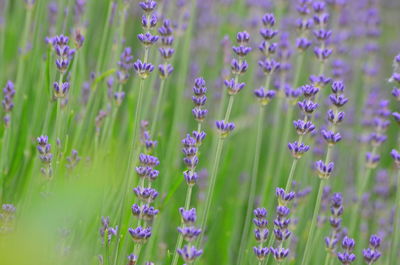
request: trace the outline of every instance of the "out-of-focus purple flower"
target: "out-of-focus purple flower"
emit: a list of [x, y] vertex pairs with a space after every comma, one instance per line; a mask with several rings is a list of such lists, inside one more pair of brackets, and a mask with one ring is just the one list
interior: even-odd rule
[[118, 226], [112, 227], [110, 227], [110, 221], [108, 216], [106, 217], [102, 217], [101, 219], [101, 223], [102, 225], [99, 231], [100, 232], [100, 236], [102, 240], [102, 242], [104, 245], [106, 241], [108, 245], [109, 245], [113, 237], [116, 237], [118, 232]]
[[275, 97], [276, 92], [272, 90], [268, 90], [263, 87], [260, 87], [260, 88], [253, 91], [254, 94], [256, 98], [260, 103], [262, 106], [266, 106], [271, 100], [271, 99]]
[[73, 169], [75, 168], [81, 159], [81, 158], [78, 154], [78, 150], [77, 152], [74, 148], [71, 152], [71, 155], [66, 158], [67, 162], [68, 162], [66, 166], [67, 168], [72, 170]]
[[4, 112], [5, 113], [3, 119], [5, 123], [6, 127], [8, 127], [11, 119], [11, 112], [14, 106], [14, 102], [13, 101], [16, 91], [15, 91], [13, 82], [9, 81], [7, 81], [6, 85], [3, 89], [4, 99], [2, 100], [2, 104]]
[[332, 162], [330, 162], [326, 164], [321, 160], [320, 160], [316, 162], [314, 166], [315, 166], [315, 169], [318, 175], [321, 179], [329, 179], [334, 168], [334, 163]]

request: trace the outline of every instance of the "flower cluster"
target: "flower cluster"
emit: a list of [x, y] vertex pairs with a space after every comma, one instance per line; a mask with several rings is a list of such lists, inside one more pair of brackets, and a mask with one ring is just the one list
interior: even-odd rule
[[71, 151], [71, 155], [66, 158], [67, 162], [66, 167], [71, 170], [75, 168], [78, 164], [82, 157], [78, 156], [78, 151], [74, 149]]
[[381, 254], [379, 250], [378, 249], [380, 246], [381, 242], [381, 238], [376, 235], [371, 235], [369, 242], [369, 248], [363, 249], [363, 253], [364, 259], [365, 260], [367, 264], [372, 264], [374, 263], [380, 258]]
[[[133, 58], [132, 53], [132, 51], [130, 47], [126, 47], [123, 51], [120, 56], [120, 59], [117, 63], [118, 69], [116, 73], [117, 79], [117, 81], [121, 84], [125, 84], [127, 81], [130, 75], [130, 71], [133, 67], [132, 62]], [[115, 92], [118, 93], [122, 93], [120, 92]], [[113, 95], [116, 96], [116, 94]]]
[[291, 223], [291, 219], [288, 216], [291, 210], [286, 206], [289, 202], [293, 200], [295, 196], [295, 192], [287, 192], [281, 188], [276, 188], [276, 196], [278, 200], [278, 205], [276, 209], [277, 216], [274, 221], [274, 232], [276, 244], [276, 247], [271, 247], [270, 250], [274, 257], [277, 262], [282, 262], [289, 254], [289, 249], [283, 247], [285, 241], [289, 239], [291, 233], [289, 230], [289, 224]]
[[69, 82], [63, 82], [63, 76], [69, 67], [74, 56], [76, 51], [68, 46], [69, 41], [69, 37], [62, 35], [60, 35], [53, 38], [48, 38], [48, 42], [52, 45], [57, 57], [56, 62], [56, 66], [60, 73], [60, 78], [59, 82], [53, 82], [54, 91], [54, 95], [56, 98], [65, 99], [67, 96], [70, 86]]
[[381, 100], [379, 103], [379, 108], [374, 112], [374, 116], [371, 124], [373, 128], [373, 132], [369, 133], [368, 140], [372, 147], [372, 152], [367, 152], [365, 157], [366, 159], [366, 168], [376, 168], [380, 160], [380, 155], [377, 153], [380, 146], [387, 140], [387, 136], [385, 134], [390, 124], [388, 118], [391, 113], [389, 109], [389, 100]]
[[320, 2], [314, 2], [313, 7], [315, 14], [313, 18], [316, 28], [313, 32], [314, 35], [319, 44], [320, 45], [314, 48], [314, 53], [318, 60], [320, 60], [322, 63], [328, 59], [332, 53], [332, 49], [326, 47], [332, 34], [332, 30], [327, 30], [326, 27], [328, 23], [329, 16], [326, 12], [326, 6], [325, 2]]
[[342, 247], [344, 251], [345, 252], [339, 252], [338, 251], [337, 256], [340, 262], [344, 265], [348, 265], [352, 263], [356, 258], [356, 256], [353, 252], [355, 245], [355, 240], [346, 236], [343, 239], [342, 243]]
[[267, 214], [267, 212], [265, 208], [258, 208], [254, 210], [255, 219], [254, 217], [253, 222], [256, 225], [256, 229], [254, 231], [255, 238], [259, 245], [253, 247], [253, 250], [256, 256], [259, 261], [263, 261], [270, 251], [268, 247], [264, 247], [265, 241], [266, 243], [269, 233], [269, 231], [267, 227], [268, 226], [268, 222], [266, 218]]
[[302, 52], [306, 51], [311, 45], [312, 43], [308, 38], [308, 36], [309, 32], [313, 25], [313, 20], [309, 15], [311, 11], [310, 8], [310, 2], [312, 1], [302, 0], [298, 0], [297, 2], [296, 9], [298, 13], [301, 16], [297, 19], [296, 24], [297, 28], [300, 32], [299, 36], [296, 40], [296, 46], [299, 51]]
[[201, 249], [197, 249], [192, 244], [200, 234], [202, 230], [194, 226], [196, 219], [196, 208], [188, 209], [180, 208], [179, 210], [181, 215], [182, 221], [182, 227], [178, 227], [178, 231], [187, 243], [183, 248], [177, 249], [177, 252], [187, 264], [192, 264], [198, 257], [202, 255], [203, 251]]
[[205, 95], [206, 91], [207, 93], [207, 89], [205, 86], [205, 82], [203, 78], [196, 78], [193, 90], [194, 95], [192, 96], [192, 100], [195, 106], [192, 110], [192, 113], [194, 117], [197, 122], [202, 122], [205, 118], [208, 113], [208, 110], [203, 108], [207, 100], [207, 98]]
[[[159, 171], [154, 168], [160, 164], [158, 158], [150, 154], [156, 144], [157, 143], [149, 138], [149, 133], [146, 129], [148, 124], [147, 122], [142, 122], [142, 128], [144, 137], [141, 138], [145, 146], [147, 154], [141, 153], [139, 157], [140, 166], [136, 167], [136, 172], [140, 179], [139, 184], [133, 191], [138, 199], [138, 203], [133, 204], [131, 208], [132, 213], [138, 220], [138, 226], [135, 228], [129, 228], [128, 231], [136, 245], [140, 245], [146, 243], [151, 234], [152, 230], [151, 225], [155, 217], [160, 212], [150, 204], [158, 197], [158, 192], [151, 187], [153, 181], [157, 179]], [[141, 224], [142, 220], [148, 226], [142, 226]], [[134, 254], [139, 255], [139, 252]]]
[[172, 47], [174, 39], [172, 26], [170, 20], [166, 19], [163, 22], [162, 26], [158, 29], [158, 33], [160, 34], [161, 38], [161, 46], [159, 49], [160, 54], [164, 61], [163, 63], [158, 66], [159, 74], [162, 79], [166, 79], [169, 75], [170, 76], [174, 69], [172, 65], [169, 62], [175, 51]]
[[45, 177], [49, 179], [51, 178], [53, 174], [52, 167], [51, 162], [52, 164], [53, 155], [51, 152], [51, 146], [49, 142], [48, 141], [48, 136], [44, 135], [39, 137], [36, 139], [38, 146], [37, 144], [37, 148], [39, 155], [39, 157], [43, 165], [42, 169], [41, 167], [41, 172]]
[[270, 101], [275, 95], [275, 91], [268, 89], [271, 81], [271, 75], [275, 72], [280, 69], [280, 64], [271, 57], [276, 51], [278, 44], [271, 41], [277, 35], [278, 31], [274, 30], [273, 27], [275, 24], [275, 18], [273, 14], [266, 13], [262, 18], [262, 22], [265, 27], [260, 30], [260, 34], [264, 39], [260, 45], [259, 44], [259, 49], [262, 53], [265, 58], [258, 62], [259, 66], [263, 72], [266, 76], [265, 87], [261, 87], [253, 92], [259, 102], [263, 106], [267, 105]]
[[3, 204], [0, 211], [0, 234], [11, 232], [13, 230], [15, 215], [16, 209], [14, 205], [10, 204]]
[[100, 236], [103, 244], [105, 244], [108, 246], [111, 242], [112, 238], [117, 236], [118, 230], [118, 226], [115, 226], [114, 228], [110, 226], [110, 219], [107, 215], [107, 217], [102, 216], [104, 217], [101, 217], [101, 227], [99, 230]]
[[136, 36], [145, 48], [145, 52], [143, 61], [139, 59], [133, 64], [133, 67], [140, 78], [144, 79], [148, 78], [149, 74], [154, 70], [154, 66], [150, 63], [147, 62], [148, 58], [149, 48], [155, 44], [158, 40], [159, 36], [151, 34], [151, 31], [156, 27], [158, 19], [154, 11], [157, 5], [156, 1], [150, 0], [146, 0], [143, 2], [139, 2], [139, 5], [145, 13], [142, 17], [141, 24], [146, 33], [141, 33]]
[[329, 220], [332, 229], [331, 233], [329, 237], [325, 237], [325, 242], [326, 248], [329, 253], [333, 255], [335, 253], [336, 245], [339, 239], [340, 231], [341, 233], [342, 225], [341, 227], [342, 220], [341, 216], [343, 215], [343, 199], [341, 194], [339, 193], [334, 193], [331, 198], [331, 205], [330, 210], [332, 215], [331, 216]]
[[14, 96], [16, 91], [15, 91], [13, 82], [9, 81], [7, 81], [6, 85], [3, 89], [4, 99], [2, 100], [2, 104], [4, 112], [5, 113], [3, 119], [6, 127], [8, 127], [10, 123], [11, 119], [11, 112], [14, 106], [14, 101], [13, 103]]
[[304, 136], [310, 134], [315, 130], [315, 126], [309, 119], [309, 115], [312, 115], [314, 111], [318, 108], [319, 105], [313, 101], [315, 97], [319, 91], [319, 88], [312, 85], [305, 85], [300, 88], [304, 96], [304, 100], [298, 102], [297, 104], [305, 118], [294, 121], [293, 124], [297, 133], [299, 137], [298, 140], [288, 144], [288, 147], [292, 155], [296, 159], [302, 158], [302, 155], [308, 151], [310, 147], [302, 142]]

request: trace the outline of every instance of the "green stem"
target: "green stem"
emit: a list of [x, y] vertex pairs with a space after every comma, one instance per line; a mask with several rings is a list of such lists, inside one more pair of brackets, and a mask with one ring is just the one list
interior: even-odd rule
[[[174, 265], [176, 265], [178, 261], [179, 256], [177, 250], [180, 249], [183, 241], [183, 237], [181, 233], [179, 233], [178, 239], [176, 243], [173, 259], [171, 264]], [[185, 201], [185, 210], [189, 210], [191, 199], [192, 190], [192, 186], [190, 184], [187, 189]], [[184, 225], [182, 220], [181, 225]]]
[[393, 242], [392, 240], [390, 255], [389, 264], [394, 264], [397, 259], [398, 253], [399, 239], [399, 235], [400, 231], [399, 230], [400, 210], [400, 170], [398, 170], [397, 175], [397, 187], [395, 205], [394, 210], [395, 208], [395, 215], [394, 222], [393, 227], [394, 225], [393, 232]]
[[264, 106], [260, 105], [258, 117], [257, 130], [257, 134], [255, 144], [255, 155], [254, 160], [251, 177], [250, 192], [247, 205], [247, 209], [245, 219], [245, 224], [242, 233], [241, 241], [239, 251], [238, 261], [238, 265], [242, 264], [244, 254], [244, 250], [247, 246], [247, 242], [249, 232], [248, 232], [250, 224], [250, 217], [255, 198], [256, 186], [257, 179], [259, 166], [260, 154], [262, 143], [262, 134], [264, 114]]
[[318, 193], [316, 202], [314, 207], [314, 211], [311, 224], [310, 227], [310, 231], [307, 240], [306, 246], [304, 252], [303, 258], [301, 264], [301, 265], [305, 265], [308, 264], [310, 248], [314, 234], [316, 227], [316, 223], [319, 210], [321, 202], [323, 191], [325, 181], [326, 180], [322, 179], [320, 181]]
[[[205, 209], [202, 215], [201, 222], [200, 221], [202, 231], [204, 231], [205, 226], [206, 222], [208, 218], [209, 211], [213, 195], [214, 188], [216, 180], [216, 176], [219, 168], [219, 164], [221, 156], [224, 140], [223, 138], [219, 138], [217, 144], [214, 162], [213, 164], [212, 171], [208, 188], [205, 205]], [[204, 234], [204, 232], [199, 236], [198, 242], [201, 244], [201, 241]]]
[[161, 103], [163, 96], [165, 83], [165, 79], [161, 79], [159, 92], [158, 93], [156, 104], [156, 108], [153, 116], [151, 128], [151, 136], [154, 136], [155, 131], [157, 127], [157, 124], [159, 119], [159, 115], [161, 104]]
[[234, 96], [230, 96], [229, 99], [227, 110], [224, 117], [224, 121], [227, 122], [229, 121], [229, 119], [231, 112], [234, 101]]

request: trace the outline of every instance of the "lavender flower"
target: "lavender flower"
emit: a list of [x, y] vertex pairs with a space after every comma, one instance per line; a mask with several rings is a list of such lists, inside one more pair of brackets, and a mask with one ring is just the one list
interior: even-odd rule
[[369, 248], [365, 249], [363, 249], [363, 253], [364, 259], [365, 260], [367, 264], [372, 264], [376, 262], [380, 257], [381, 256], [381, 252], [377, 249], [380, 247], [381, 242], [381, 238], [376, 235], [371, 235], [369, 243]]
[[326, 249], [332, 254], [334, 254], [335, 253], [336, 245], [339, 239], [339, 237], [342, 227], [341, 228], [342, 219], [341, 217], [343, 213], [343, 199], [341, 194], [340, 193], [336, 193], [332, 195], [331, 200], [331, 208], [330, 208], [332, 216], [329, 219], [332, 230], [330, 236], [325, 238]]
[[4, 112], [4, 116], [3, 119], [6, 127], [8, 127], [10, 123], [11, 119], [11, 112], [14, 106], [14, 101], [13, 103], [14, 96], [16, 91], [15, 91], [13, 82], [9, 81], [7, 81], [6, 85], [3, 89], [4, 99], [2, 100], [2, 104]]
[[345, 252], [339, 252], [337, 255], [338, 258], [340, 262], [344, 265], [348, 265], [352, 263], [356, 258], [355, 254], [352, 253], [353, 250], [355, 246], [355, 240], [346, 236], [345, 236], [342, 242], [342, 247], [344, 251]]
[[71, 155], [66, 158], [67, 162], [68, 162], [66, 166], [67, 168], [71, 170], [75, 168], [81, 159], [82, 158], [78, 156], [78, 152], [77, 151], [73, 149], [71, 152]]
[[42, 174], [47, 178], [50, 179], [52, 176], [52, 168], [51, 163], [53, 158], [53, 154], [51, 152], [51, 146], [48, 141], [48, 136], [43, 135], [37, 138], [37, 149], [39, 153], [39, 157], [43, 165], [41, 169]]
[[194, 117], [197, 122], [203, 122], [205, 118], [208, 113], [208, 109], [203, 109], [204, 104], [205, 105], [207, 98], [205, 94], [207, 90], [205, 86], [205, 82], [203, 78], [196, 78], [195, 81], [195, 85], [193, 88], [194, 96], [193, 94], [192, 100], [195, 106], [192, 111], [192, 113]]
[[256, 226], [256, 230], [255, 228], [254, 233], [256, 240], [259, 244], [258, 246], [253, 247], [253, 250], [256, 256], [259, 261], [263, 261], [270, 251], [268, 247], [263, 247], [264, 244], [267, 240], [269, 233], [269, 231], [267, 227], [268, 223], [267, 218], [266, 220], [267, 212], [265, 208], [258, 208], [254, 210], [255, 219], [254, 217], [253, 222]]
[[235, 128], [235, 127], [234, 123], [230, 122], [226, 122], [223, 120], [219, 121], [216, 121], [216, 126], [221, 138], [226, 138]]
[[2, 206], [0, 210], [0, 234], [8, 233], [13, 231], [14, 227], [14, 223], [15, 217], [16, 207], [12, 204], [2, 204]]
[[118, 226], [112, 227], [110, 227], [110, 220], [108, 216], [106, 217], [102, 217], [101, 219], [101, 223], [102, 225], [99, 231], [100, 232], [100, 236], [103, 244], [107, 243], [108, 246], [111, 242], [112, 238], [117, 236], [118, 230]]

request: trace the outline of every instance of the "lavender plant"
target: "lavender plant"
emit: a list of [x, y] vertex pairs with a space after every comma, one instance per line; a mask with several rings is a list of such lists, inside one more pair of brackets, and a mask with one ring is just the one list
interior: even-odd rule
[[194, 1], [118, 0], [104, 1], [68, 0], [16, 1], [0, 0], [0, 83], [2, 88], [0, 118], [0, 263], [5, 265], [88, 264], [110, 265], [161, 264], [241, 264], [308, 264], [397, 264], [400, 241], [400, 159], [398, 126], [400, 122], [400, 72], [399, 37], [397, 29], [400, 2], [395, 0], [328, 0], [264, 1], [252, 0]]

